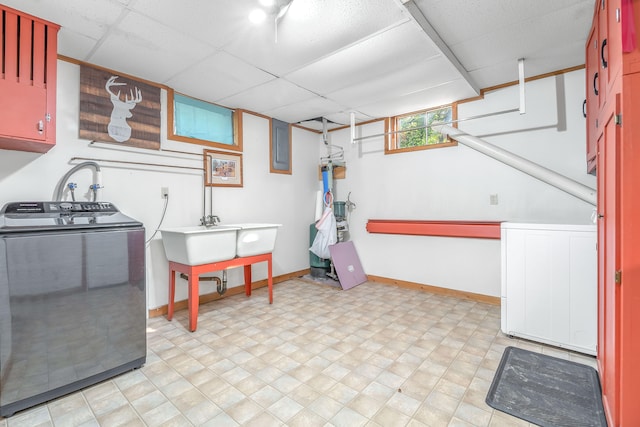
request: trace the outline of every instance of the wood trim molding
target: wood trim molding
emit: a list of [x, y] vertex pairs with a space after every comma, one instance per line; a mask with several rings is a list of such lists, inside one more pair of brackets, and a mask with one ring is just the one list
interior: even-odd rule
[[[493, 305], [500, 305], [501, 301], [500, 297], [496, 297], [487, 295], [429, 285], [372, 275], [368, 275], [367, 280], [378, 283], [408, 289], [423, 291], [441, 295], [470, 300]], [[201, 304], [240, 294], [244, 294], [244, 286], [240, 286], [229, 288], [227, 292], [221, 296], [216, 292], [200, 295], [199, 302]], [[278, 276], [273, 278], [274, 285], [291, 279], [300, 278], [310, 273], [310, 269], [306, 269]], [[148, 317], [151, 318], [167, 315], [167, 304], [148, 310]], [[188, 301], [186, 300], [177, 301], [174, 306], [175, 311], [188, 309]], [[267, 286], [267, 280], [265, 279], [252, 283], [252, 289], [257, 289]]]
[[[167, 95], [167, 139], [197, 145], [212, 147], [230, 151], [239, 152], [243, 152], [243, 133], [242, 114], [246, 111], [241, 109], [231, 109], [227, 107], [177, 92], [168, 87], [166, 91]], [[232, 120], [234, 144], [230, 145], [213, 141], [199, 139], [177, 134], [174, 128], [175, 113], [174, 108], [174, 97], [176, 93], [184, 97], [229, 110], [232, 112]]]
[[[459, 104], [482, 100], [487, 92], [489, 92], [501, 89], [512, 86], [518, 85], [520, 81], [513, 81], [481, 89], [480, 95], [458, 101]], [[528, 82], [538, 80], [549, 77], [551, 77], [579, 70], [585, 68], [584, 64], [575, 66], [551, 72], [525, 78], [525, 83]]]
[[292, 123], [291, 126], [292, 127], [298, 128], [303, 130], [318, 134], [322, 134], [322, 131], [315, 129], [309, 128], [296, 123]]
[[[57, 59], [63, 61], [79, 65], [83, 64], [107, 71], [119, 74], [124, 77], [135, 79], [160, 88], [168, 92], [174, 90], [170, 87], [165, 85], [124, 73], [73, 58], [64, 55], [58, 54]], [[519, 84], [519, 81], [513, 81], [482, 89], [479, 96], [456, 101], [452, 104], [466, 103], [483, 99], [485, 93], [510, 86]], [[551, 72], [526, 78], [525, 82], [531, 81], [575, 71], [586, 68], [583, 64]], [[322, 135], [322, 131], [306, 127], [296, 123], [292, 123], [290, 126]], [[357, 126], [365, 125], [387, 119], [389, 118], [376, 118], [355, 124]], [[269, 119], [271, 117], [252, 111], [243, 109], [242, 112]], [[349, 124], [327, 130], [331, 132], [350, 128]]]
[[58, 54], [56, 59], [73, 64], [79, 65], [83, 65], [91, 67], [111, 73], [127, 78], [139, 81], [147, 84], [153, 86], [158, 87], [165, 90], [172, 90], [169, 86], [145, 79], [136, 76], [93, 64], [88, 62], [75, 59], [64, 55]]
[[412, 282], [399, 280], [379, 276], [369, 275], [366, 278], [370, 281], [387, 285], [433, 293], [435, 294], [470, 300], [493, 305], [501, 305], [501, 298], [487, 295], [464, 291], [457, 290]]

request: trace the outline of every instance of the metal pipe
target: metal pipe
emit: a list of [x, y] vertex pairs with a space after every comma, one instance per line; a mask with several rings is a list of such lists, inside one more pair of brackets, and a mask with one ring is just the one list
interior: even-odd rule
[[[91, 167], [95, 169], [95, 175], [96, 183], [100, 184], [101, 173], [100, 166], [94, 161], [86, 161], [73, 167], [65, 173], [58, 183], [55, 194], [54, 199], [56, 201], [61, 201], [64, 189], [69, 178], [77, 171], [84, 168]], [[94, 202], [97, 196], [94, 192]], [[71, 160], [79, 159], [74, 157]]]
[[323, 137], [323, 141], [325, 145], [328, 145], [328, 132], [327, 125], [328, 123], [326, 118], [324, 117], [322, 117], [322, 122], [323, 128], [322, 133]]
[[195, 153], [184, 151], [174, 150], [166, 149], [162, 149], [162, 147], [159, 151], [163, 152], [180, 154], [191, 155], [201, 157], [203, 157], [203, 153]]
[[202, 215], [201, 222], [204, 222], [206, 219], [206, 214], [207, 216], [206, 209], [206, 187], [207, 189], [206, 182], [206, 174], [207, 174], [206, 170], [203, 171], [202, 192]]
[[[198, 277], [198, 282], [209, 281], [216, 281], [216, 289], [219, 295], [223, 295], [226, 292], [227, 288], [226, 270], [223, 270], [223, 280], [216, 276], [210, 276]], [[190, 279], [188, 275], [180, 272], [180, 278], [186, 280]]]
[[[133, 152], [141, 152], [140, 150], [134, 147], [128, 146], [123, 146], [111, 143], [107, 143], [99, 141], [93, 140], [89, 142], [89, 146], [95, 148], [116, 150], [120, 151]], [[190, 155], [202, 157], [204, 153], [196, 153], [187, 151], [183, 151], [160, 148], [158, 152], [172, 153], [179, 154]]]
[[222, 284], [218, 283], [218, 285], [217, 290], [220, 295], [223, 295], [227, 290], [227, 271], [225, 268], [222, 273]]
[[350, 140], [351, 144], [354, 144], [356, 142], [355, 137], [355, 112], [351, 111], [353, 112], [350, 112]]
[[519, 92], [520, 104], [519, 111], [521, 115], [526, 113], [525, 89], [524, 63], [524, 58], [518, 59], [519, 79]]
[[447, 125], [434, 127], [439, 132], [452, 138], [462, 144], [542, 181], [557, 188], [596, 207], [596, 190], [533, 162], [489, 143], [481, 139], [463, 132], [457, 129]]
[[451, 121], [433, 123], [429, 125], [420, 126], [407, 129], [398, 130], [394, 131], [390, 131], [385, 133], [378, 134], [355, 138], [352, 140], [355, 142], [366, 139], [380, 137], [399, 133], [403, 133], [421, 129], [430, 128], [434, 129], [436, 127], [443, 125], [478, 119], [483, 118], [520, 111], [519, 108], [512, 108], [514, 109], [504, 110], [496, 112], [483, 114], [460, 119], [450, 120]]
[[90, 158], [80, 157], [73, 157], [70, 161], [79, 160], [85, 160], [107, 162], [116, 163], [137, 165], [148, 166], [162, 167], [171, 168], [186, 169], [203, 171], [203, 167], [192, 167], [176, 165], [161, 164], [157, 163], [139, 162], [125, 161], [121, 160], [101, 159]]

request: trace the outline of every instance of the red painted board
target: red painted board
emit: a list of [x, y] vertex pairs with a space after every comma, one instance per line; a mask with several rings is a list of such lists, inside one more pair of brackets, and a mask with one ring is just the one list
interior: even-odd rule
[[431, 221], [409, 220], [382, 220], [372, 219], [367, 222], [366, 230], [371, 233], [394, 234], [457, 237], [493, 239], [500, 239], [501, 235], [500, 226], [502, 222], [484, 221]]

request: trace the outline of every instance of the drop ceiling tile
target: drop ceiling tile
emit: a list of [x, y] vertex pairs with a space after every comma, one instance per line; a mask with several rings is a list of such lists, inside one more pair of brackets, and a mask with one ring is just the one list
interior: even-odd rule
[[[269, 111], [293, 118], [313, 114], [348, 119], [348, 111], [358, 111], [364, 117], [376, 118], [423, 109], [436, 103], [470, 96], [455, 71], [448, 65], [434, 67], [425, 61], [433, 45], [422, 31], [412, 34], [407, 23], [418, 26], [400, 0], [296, 0], [279, 24], [277, 43], [273, 14], [261, 27], [250, 26], [247, 21], [248, 10], [258, 4], [256, 0], [184, 0], [180, 2], [149, 0], [3, 0], [4, 4], [62, 25], [58, 38], [60, 54], [160, 83], [166, 83], [190, 95], [226, 105], [262, 112]], [[423, 0], [414, 1], [481, 88], [515, 80], [517, 76], [517, 58], [525, 57], [525, 75], [530, 76], [584, 63], [584, 46], [594, 7], [593, 0]]]
[[[343, 112], [333, 113], [325, 115], [319, 118], [323, 117], [327, 119], [327, 129], [329, 130], [339, 128], [350, 125], [350, 111], [345, 111]], [[296, 123], [307, 128], [319, 131], [323, 131], [323, 125], [322, 120], [308, 120]], [[355, 122], [358, 123], [375, 119], [372, 117], [368, 116], [354, 110], [355, 116]]]
[[105, 34], [109, 26], [116, 22], [121, 13], [124, 9], [123, 5], [102, 0], [76, 0], [54, 1], [28, 0], [2, 0], [3, 4], [60, 25], [66, 30], [85, 35], [87, 37], [97, 40]]
[[275, 40], [276, 30], [273, 16], [260, 26], [255, 26], [237, 35], [224, 49], [230, 53], [268, 72], [281, 76], [365, 38], [397, 23], [408, 19], [408, 12], [396, 4], [395, 0], [378, 0], [374, 2], [367, 0], [326, 0], [322, 1], [312, 0], [295, 0], [284, 17], [279, 22], [277, 29], [277, 43]]
[[249, 12], [259, 4], [256, 0], [181, 0], [178, 8], [176, 2], [168, 1], [160, 2], [156, 0], [139, 0], [133, 3], [132, 8], [137, 11], [164, 25], [207, 44], [219, 47], [232, 40], [244, 31], [248, 30], [250, 26], [248, 18]]
[[278, 108], [264, 111], [263, 113], [271, 117], [291, 123], [295, 123], [325, 116], [331, 112], [344, 110], [346, 107], [329, 100], [319, 97], [315, 97]]
[[[464, 42], [450, 46], [459, 59], [464, 63], [469, 72], [497, 62], [503, 62], [509, 59], [526, 58], [530, 56], [545, 55], [548, 49], [557, 49], [576, 42], [580, 42], [584, 45], [589, 25], [584, 25], [584, 32], [577, 32], [565, 23], [574, 17], [573, 11], [569, 9], [562, 9], [552, 15], [546, 15], [544, 21], [532, 19], [508, 25], [494, 31]], [[493, 48], [487, 51], [483, 46], [492, 46]]]
[[60, 29], [58, 36], [58, 54], [80, 60], [84, 60], [96, 46], [97, 41], [82, 34], [71, 31], [64, 27]]
[[283, 79], [275, 79], [263, 84], [251, 88], [238, 94], [222, 99], [218, 102], [231, 108], [241, 108], [264, 114], [265, 111], [272, 110], [288, 105], [294, 104], [302, 101], [312, 99], [315, 95], [308, 91]]
[[[565, 9], [573, 10], [578, 9], [588, 9], [591, 16], [593, 9], [593, 0], [538, 0], [534, 1], [522, 0], [493, 0], [489, 2], [481, 0], [439, 0], [435, 2], [431, 0], [414, 0], [430, 23], [447, 44], [452, 45], [476, 38], [485, 34], [499, 31], [504, 27], [519, 27], [521, 22], [543, 19], [548, 15], [554, 15]], [[565, 21], [564, 25], [569, 26], [576, 25], [571, 21]]]
[[385, 30], [357, 44], [350, 46], [286, 76], [287, 80], [308, 88], [319, 94], [325, 94], [355, 85], [367, 80], [376, 79], [411, 65], [419, 60], [439, 55], [439, 51], [418, 26], [412, 21], [408, 21], [402, 24]]
[[472, 88], [462, 78], [439, 86], [400, 96], [393, 97], [370, 104], [355, 107], [361, 112], [373, 117], [384, 117], [398, 115], [451, 103], [455, 101], [472, 97], [476, 95]]
[[[343, 112], [338, 112], [330, 114], [324, 115], [327, 119], [339, 124], [344, 125], [350, 125], [351, 121], [350, 116], [351, 111], [341, 111]], [[359, 123], [377, 118], [375, 117], [369, 116], [358, 111], [354, 111], [355, 115], [355, 122]]]
[[90, 62], [119, 71], [144, 78], [158, 83], [164, 83], [172, 76], [183, 70], [191, 64], [213, 53], [214, 49], [171, 29], [155, 23], [148, 18], [135, 12], [129, 12], [114, 29], [89, 59]]
[[169, 79], [166, 83], [177, 91], [201, 99], [214, 102], [275, 79], [272, 75], [247, 64], [243, 61], [221, 51], [188, 68]]
[[328, 94], [327, 97], [346, 105], [364, 105], [369, 104], [392, 97], [405, 95], [432, 87], [436, 87], [461, 78], [455, 67], [442, 56], [424, 60], [376, 79], [366, 80], [359, 84]]
[[[584, 43], [580, 41], [574, 43], [558, 45], [551, 47], [540, 56], [534, 55], [528, 55], [524, 64], [525, 77], [529, 77], [548, 73], [563, 69], [581, 65], [585, 63], [584, 52]], [[519, 77], [518, 64], [510, 58], [504, 61], [492, 63], [472, 71], [470, 73], [473, 79], [477, 82], [479, 86], [485, 88], [502, 84], [509, 82], [517, 81]]]
[[[547, 50], [559, 48], [577, 41], [584, 43], [590, 26], [594, 2], [581, 0], [565, 0], [560, 2], [549, 0], [534, 2], [503, 0], [486, 3], [486, 7], [475, 7], [473, 3], [467, 8], [463, 8], [463, 1], [458, 0], [446, 3], [446, 7], [432, 8], [432, 24], [469, 72], [511, 59], [515, 64], [518, 58], [545, 55]], [[451, 20], [454, 14], [461, 24], [454, 27], [441, 24]], [[572, 51], [567, 47], [566, 52]]]

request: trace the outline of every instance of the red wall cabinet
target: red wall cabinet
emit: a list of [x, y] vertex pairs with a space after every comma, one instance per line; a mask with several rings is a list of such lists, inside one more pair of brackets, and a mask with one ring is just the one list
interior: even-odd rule
[[590, 31], [586, 47], [587, 133], [588, 169], [596, 171], [598, 192], [598, 333], [597, 359], [604, 407], [609, 426], [640, 426], [640, 366], [637, 362], [640, 354], [640, 236], [640, 197], [638, 192], [640, 176], [640, 105], [634, 98], [640, 96], [640, 41], [636, 39], [636, 48], [632, 52], [622, 53], [623, 26], [640, 24], [640, 0], [632, 0], [631, 9], [622, 7], [622, 0], [596, 0], [593, 25]]
[[599, 38], [597, 20], [596, 18], [590, 30], [586, 46], [586, 109], [587, 127], [586, 131], [587, 139], [587, 144], [586, 148], [587, 154], [587, 173], [595, 173], [596, 163], [596, 143], [598, 136], [598, 118], [600, 89], [599, 85], [598, 60]]
[[56, 128], [55, 124], [57, 37], [59, 26], [25, 14], [0, 4], [0, 46], [4, 46], [0, 53], [1, 72], [0, 77], [0, 148], [36, 152], [45, 152], [55, 145]]
[[595, 172], [596, 162], [596, 142], [602, 132], [602, 122], [605, 118], [604, 111], [607, 107], [607, 101], [612, 99], [608, 95], [613, 93], [617, 78], [622, 67], [621, 14], [621, 0], [596, 0], [593, 21], [587, 42], [585, 55], [587, 72], [586, 90], [587, 100], [586, 106], [587, 112], [587, 170], [590, 174]]

